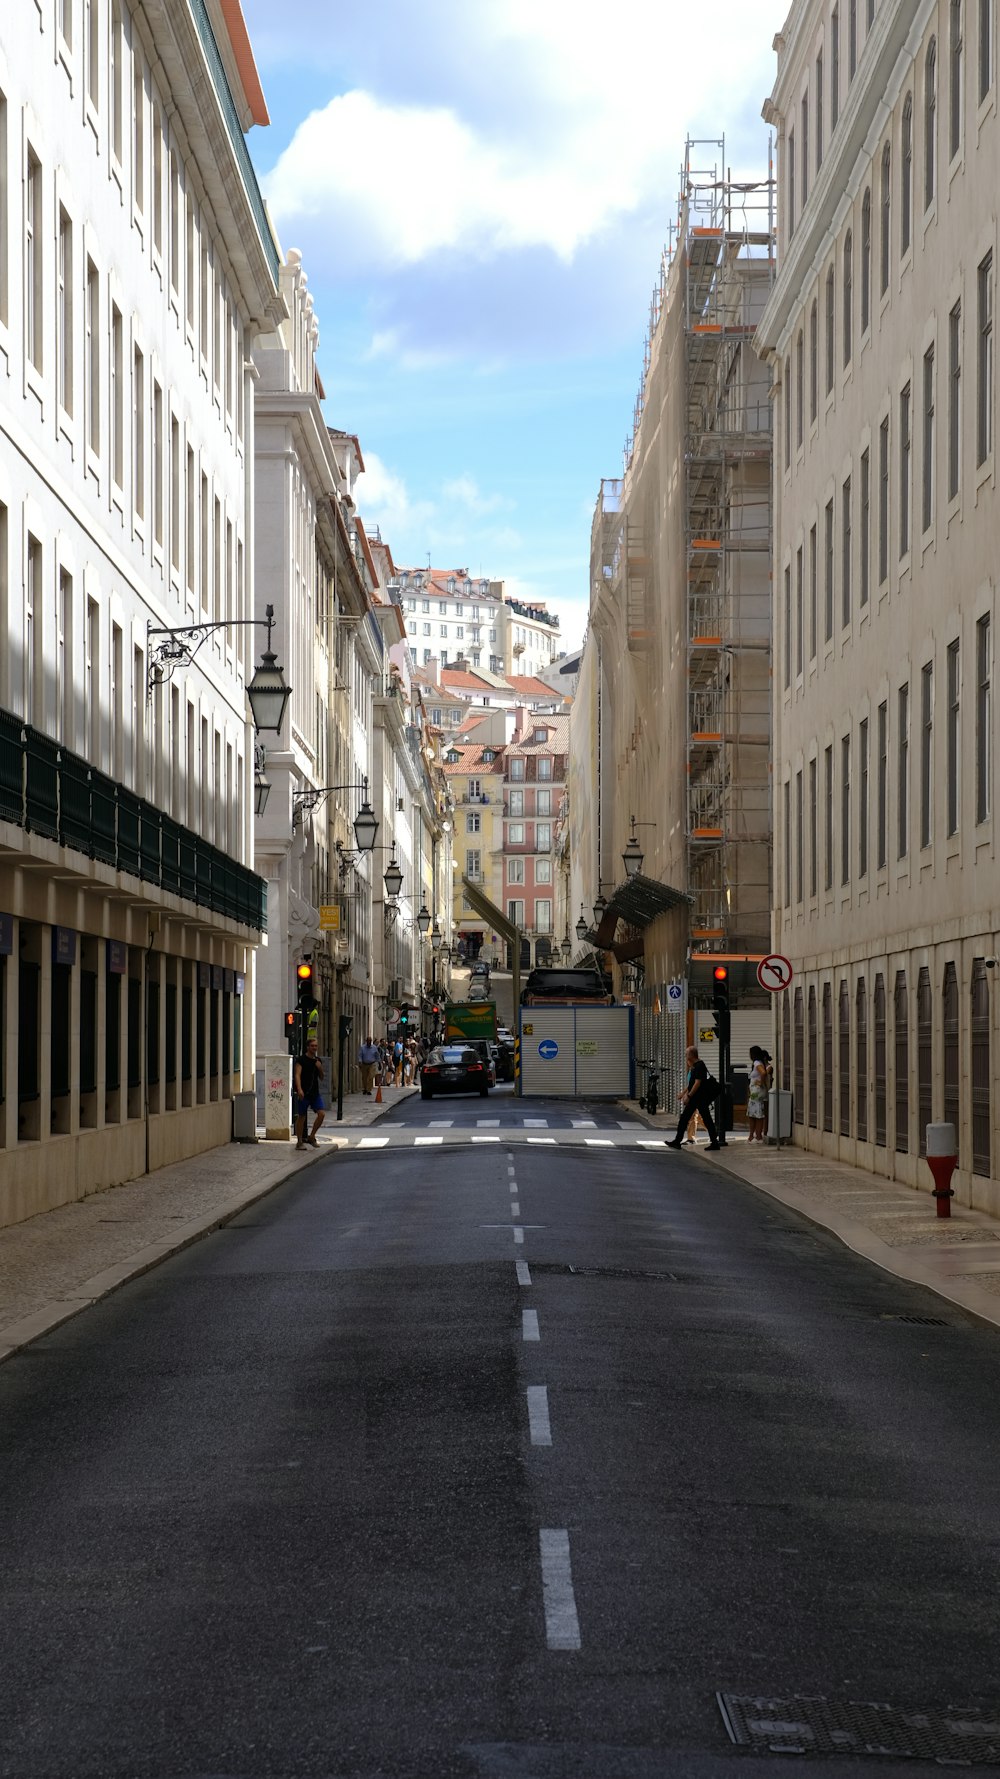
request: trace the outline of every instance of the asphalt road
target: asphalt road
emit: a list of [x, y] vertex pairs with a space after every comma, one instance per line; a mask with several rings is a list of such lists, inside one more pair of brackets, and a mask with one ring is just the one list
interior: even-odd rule
[[[470, 1114], [468, 1147], [330, 1155], [222, 1230], [0, 1367], [0, 1773], [7, 1779], [300, 1779], [629, 1779], [930, 1774], [923, 1761], [755, 1752], [733, 1748], [715, 1695], [752, 1696], [776, 1746], [788, 1746], [789, 1700], [881, 1701], [915, 1713], [997, 1711], [1000, 1401], [997, 1333], [865, 1264], [826, 1235], [698, 1159], [605, 1149], [530, 1148], [470, 1142], [482, 1101], [407, 1102], [407, 1118]], [[526, 1113], [502, 1094], [489, 1097], [504, 1124]]]

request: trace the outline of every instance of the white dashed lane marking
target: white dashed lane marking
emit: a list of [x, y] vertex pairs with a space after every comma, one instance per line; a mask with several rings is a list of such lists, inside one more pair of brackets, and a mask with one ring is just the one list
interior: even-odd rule
[[573, 1591], [568, 1529], [540, 1529], [539, 1538], [547, 1645], [550, 1649], [577, 1650], [582, 1646], [575, 1599]]
[[453, 1127], [454, 1119], [433, 1119], [428, 1121], [428, 1128], [434, 1128], [449, 1129]]
[[527, 1263], [523, 1261], [516, 1261], [516, 1267], [517, 1277], [519, 1286], [524, 1287], [531, 1287], [532, 1282], [529, 1268]]
[[524, 1231], [523, 1227], [514, 1227], [513, 1234], [515, 1244], [523, 1244], [524, 1240]]
[[552, 1137], [528, 1137], [527, 1142], [532, 1145], [542, 1145], [546, 1144], [551, 1145], [556, 1145], [556, 1138]]
[[364, 1148], [377, 1148], [387, 1146], [390, 1139], [387, 1137], [367, 1137], [360, 1139], [358, 1146]]
[[601, 1139], [587, 1138], [585, 1140], [586, 1146], [614, 1146], [614, 1139]]
[[531, 1118], [525, 1117], [523, 1121], [524, 1128], [548, 1128], [548, 1120], [545, 1118]]
[[499, 1118], [495, 1118], [489, 1119], [485, 1118], [481, 1118], [477, 1120], [477, 1128], [494, 1128], [499, 1127], [500, 1122]]
[[443, 1138], [440, 1136], [417, 1136], [414, 1140], [415, 1146], [438, 1145], [443, 1143]]
[[540, 1335], [537, 1311], [532, 1309], [524, 1309], [522, 1313], [522, 1339], [526, 1342], [540, 1342]]
[[528, 1386], [526, 1391], [529, 1421], [530, 1443], [534, 1446], [552, 1447], [552, 1439], [547, 1390], [547, 1386]]
[[513, 1199], [511, 1203], [511, 1211], [513, 1216], [518, 1217], [520, 1216], [520, 1207], [517, 1199]]
[[572, 1128], [596, 1128], [596, 1120], [592, 1119], [571, 1119]]

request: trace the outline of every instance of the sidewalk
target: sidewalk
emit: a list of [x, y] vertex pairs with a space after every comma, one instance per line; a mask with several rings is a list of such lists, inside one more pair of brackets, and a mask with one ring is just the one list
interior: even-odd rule
[[0, 1361], [170, 1255], [223, 1224], [337, 1145], [339, 1131], [375, 1123], [418, 1089], [383, 1088], [383, 1104], [358, 1094], [345, 1096], [343, 1121], [338, 1127], [334, 1102], [320, 1131], [320, 1148], [298, 1154], [292, 1142], [232, 1143], [0, 1230]]
[[[848, 1247], [893, 1275], [926, 1287], [979, 1318], [1000, 1326], [1000, 1224], [986, 1213], [952, 1204], [950, 1219], [937, 1219], [929, 1168], [926, 1173], [926, 1191], [916, 1191], [872, 1173], [819, 1156], [792, 1145], [748, 1144], [741, 1131], [734, 1131], [721, 1151], [708, 1154], [704, 1137], [682, 1152], [767, 1194], [835, 1234]], [[633, 1102], [618, 1102], [651, 1128], [671, 1137], [677, 1125], [674, 1113], [662, 1113], [653, 1118], [637, 1111]]]

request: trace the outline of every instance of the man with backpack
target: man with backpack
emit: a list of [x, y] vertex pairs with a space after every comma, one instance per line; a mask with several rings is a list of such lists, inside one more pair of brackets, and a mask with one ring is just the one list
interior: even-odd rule
[[709, 1137], [708, 1150], [719, 1150], [720, 1145], [711, 1111], [711, 1106], [718, 1094], [718, 1084], [711, 1076], [706, 1065], [700, 1058], [697, 1047], [691, 1045], [686, 1052], [688, 1071], [685, 1100], [674, 1138], [667, 1143], [667, 1147], [678, 1149], [682, 1146], [687, 1125], [696, 1113], [700, 1115]]

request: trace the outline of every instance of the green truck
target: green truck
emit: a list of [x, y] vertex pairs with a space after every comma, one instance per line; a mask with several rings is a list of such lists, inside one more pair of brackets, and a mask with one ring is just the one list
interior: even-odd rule
[[449, 1042], [485, 1039], [494, 1043], [497, 1038], [497, 1021], [496, 1002], [487, 1000], [470, 1002], [449, 1003], [445, 1007], [445, 1039]]

